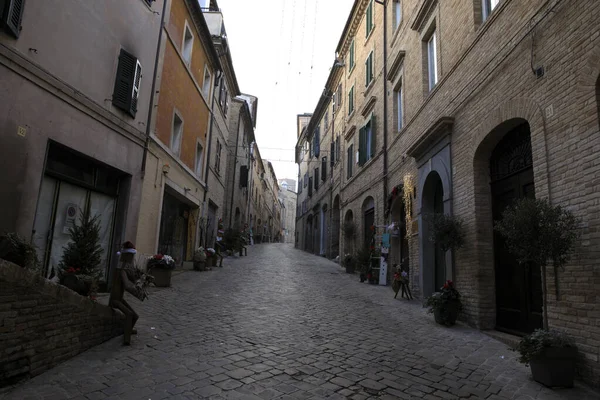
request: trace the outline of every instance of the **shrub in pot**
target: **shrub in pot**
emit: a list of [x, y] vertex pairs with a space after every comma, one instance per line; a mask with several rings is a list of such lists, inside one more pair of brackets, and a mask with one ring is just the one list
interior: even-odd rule
[[525, 337], [521, 340], [516, 349], [520, 354], [519, 361], [530, 366], [533, 378], [536, 381], [550, 387], [573, 387], [575, 371], [575, 363], [577, 356], [577, 349], [572, 340], [564, 333], [552, 330], [542, 330], [540, 329]]
[[343, 261], [346, 271], [346, 273], [353, 274], [354, 272], [355, 265], [355, 261], [351, 254], [346, 254]]
[[461, 297], [460, 293], [456, 290], [452, 281], [448, 280], [441, 289], [441, 291], [435, 293], [426, 299], [426, 306], [429, 307], [428, 313], [433, 313], [436, 323], [443, 325], [450, 326], [454, 325], [460, 312], [462, 309]]
[[148, 259], [147, 266], [148, 273], [154, 277], [154, 282], [155, 286], [160, 287], [168, 287], [171, 285], [171, 281], [172, 271], [175, 267], [175, 261], [172, 257], [168, 255], [156, 254]]
[[27, 240], [16, 233], [7, 233], [0, 236], [0, 258], [13, 263], [27, 269], [37, 270], [40, 266], [35, 246], [27, 241]]
[[81, 213], [78, 222], [69, 228], [70, 239], [69, 243], [63, 248], [63, 254], [59, 263], [60, 277], [61, 284], [82, 295], [87, 296], [93, 293], [97, 289], [98, 282], [102, 275], [101, 267], [103, 250], [100, 244], [100, 224], [98, 215], [92, 216], [88, 213]]

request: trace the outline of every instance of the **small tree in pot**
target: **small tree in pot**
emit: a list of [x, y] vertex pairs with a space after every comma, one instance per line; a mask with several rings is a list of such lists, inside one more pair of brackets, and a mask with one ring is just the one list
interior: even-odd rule
[[[464, 223], [459, 217], [438, 213], [425, 216], [430, 229], [429, 240], [439, 246], [441, 250], [445, 253], [450, 250], [457, 250], [464, 246], [465, 240]], [[426, 300], [426, 306], [430, 307], [429, 312], [434, 313], [435, 321], [440, 324], [450, 326], [454, 325], [459, 314], [462, 309], [461, 297], [460, 293], [456, 290], [452, 281], [448, 280], [441, 289]]]
[[[505, 210], [500, 221], [496, 221], [495, 228], [505, 239], [508, 251], [515, 256], [523, 268], [541, 268], [543, 297], [543, 322], [544, 332], [536, 332], [524, 338], [518, 348], [522, 355], [521, 361], [531, 364], [533, 379], [548, 386], [573, 386], [574, 360], [576, 356], [576, 349], [570, 342], [548, 331], [547, 268], [550, 262], [554, 265], [555, 279], [557, 279], [558, 268], [564, 268], [572, 253], [578, 237], [577, 230], [578, 221], [572, 213], [560, 206], [552, 206], [547, 199], [531, 199], [525, 198], [517, 201]], [[570, 349], [557, 354], [556, 349], [566, 349]], [[570, 366], [569, 372], [562, 368], [566, 365]], [[530, 351], [533, 345], [536, 349], [535, 353]], [[557, 295], [558, 297], [558, 284], [556, 280]], [[570, 355], [570, 361], [565, 360]], [[570, 377], [565, 381], [566, 376]]]

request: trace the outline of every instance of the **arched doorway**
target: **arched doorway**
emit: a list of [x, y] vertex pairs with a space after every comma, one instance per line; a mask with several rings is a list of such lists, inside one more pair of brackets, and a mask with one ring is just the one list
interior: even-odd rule
[[339, 247], [340, 243], [340, 199], [338, 194], [334, 200], [333, 204], [332, 213], [332, 219], [331, 242], [332, 240], [331, 249], [331, 258], [334, 258], [340, 255], [340, 251]]
[[[391, 265], [395, 264], [403, 271], [409, 272], [410, 259], [409, 258], [409, 240], [407, 232], [406, 211], [406, 206], [404, 200], [401, 196], [397, 196], [391, 206], [390, 213], [391, 222], [398, 228], [391, 231]], [[389, 268], [388, 274], [388, 278], [391, 278], [392, 274], [394, 273], [393, 268]]]
[[[502, 236], [495, 232], [493, 238], [495, 288], [496, 296], [496, 329], [517, 333], [529, 333], [542, 326], [542, 298], [541, 271], [536, 268], [523, 268], [507, 250]], [[535, 198], [530, 126], [525, 120], [514, 120], [498, 128], [507, 132], [492, 150], [489, 163], [492, 216], [494, 221], [501, 220], [503, 211], [515, 201], [521, 198]]]
[[327, 255], [327, 241], [328, 237], [327, 232], [328, 229], [327, 224], [328, 220], [327, 216], [327, 212], [328, 208], [327, 204], [324, 204], [321, 209], [320, 220], [321, 218], [320, 231], [320, 248], [319, 255]]
[[318, 210], [316, 210], [314, 215], [313, 216], [313, 234], [312, 253], [314, 254], [318, 254], [320, 249], [320, 220]]
[[[354, 248], [356, 233], [356, 226], [354, 221], [353, 214], [352, 210], [348, 210], [345, 215], [344, 222], [345, 226], [344, 231], [344, 254], [354, 254]], [[353, 233], [349, 233], [348, 226], [352, 225], [353, 229]]]
[[374, 199], [369, 196], [364, 201], [362, 206], [363, 222], [363, 247], [368, 249], [372, 240], [374, 232], [371, 227], [375, 224], [375, 214]]
[[430, 226], [430, 220], [434, 214], [444, 214], [444, 193], [443, 184], [440, 175], [435, 171], [431, 171], [427, 177], [423, 189], [422, 206], [421, 211], [425, 218], [423, 226], [423, 239], [422, 243], [423, 249], [423, 289], [426, 296], [441, 289], [447, 279], [450, 279], [451, 275], [447, 267], [447, 256], [438, 243], [434, 243], [429, 240], [431, 227]]

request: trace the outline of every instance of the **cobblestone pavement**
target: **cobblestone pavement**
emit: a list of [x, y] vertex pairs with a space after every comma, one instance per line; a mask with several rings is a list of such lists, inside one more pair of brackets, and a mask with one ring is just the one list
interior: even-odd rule
[[200, 398], [219, 399], [456, 399], [599, 399], [598, 395], [579, 385], [576, 389], [551, 391], [532, 381], [528, 368], [517, 363], [515, 356], [506, 346], [478, 331], [461, 326], [446, 328], [437, 325], [416, 301], [394, 300], [391, 288], [358, 283], [358, 277], [348, 275], [336, 264], [281, 244], [264, 244], [250, 248], [247, 257], [224, 260], [224, 268], [206, 272], [184, 272], [174, 277], [172, 289], [154, 289], [150, 300], [136, 305], [140, 311], [139, 332], [130, 347], [122, 347], [120, 337], [106, 342], [23, 384], [4, 396], [8, 399], [196, 399]]

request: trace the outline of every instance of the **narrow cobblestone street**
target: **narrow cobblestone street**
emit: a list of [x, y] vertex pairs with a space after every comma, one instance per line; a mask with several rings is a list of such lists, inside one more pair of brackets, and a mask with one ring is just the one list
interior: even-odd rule
[[447, 399], [460, 398], [483, 399], [598, 399], [597, 395], [577, 384], [576, 389], [551, 391], [532, 381], [528, 368], [517, 363], [515, 354], [503, 344], [478, 331], [460, 325], [449, 329], [438, 326], [417, 301], [394, 300], [391, 288], [358, 283], [358, 277], [348, 275], [336, 264], [281, 244], [265, 244], [249, 248], [248, 257], [225, 259], [224, 268], [202, 273], [186, 272], [175, 275], [171, 289], [154, 289], [148, 302], [134, 303], [140, 311], [139, 332], [130, 347], [122, 347], [121, 336], [82, 354], [6, 393], [5, 399], [199, 399], [368, 399]]

